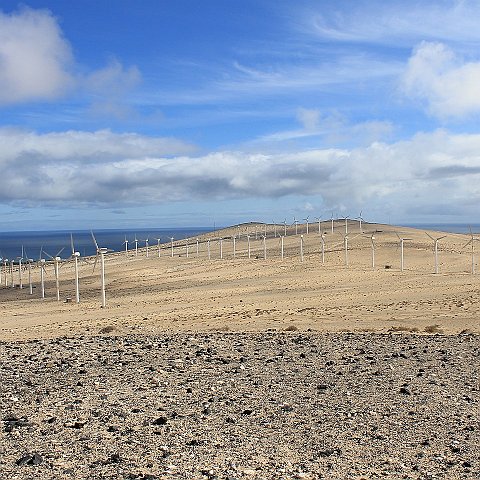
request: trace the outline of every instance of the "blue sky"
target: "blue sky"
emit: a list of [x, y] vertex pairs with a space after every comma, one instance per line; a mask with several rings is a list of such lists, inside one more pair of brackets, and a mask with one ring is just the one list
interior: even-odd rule
[[363, 214], [367, 220], [400, 223], [479, 222], [480, 180], [480, 28], [480, 3], [472, 1], [220, 1], [33, 1], [21, 3], [4, 0], [0, 7], [0, 226], [3, 230], [64, 228], [206, 226], [257, 220], [270, 222], [306, 218]]

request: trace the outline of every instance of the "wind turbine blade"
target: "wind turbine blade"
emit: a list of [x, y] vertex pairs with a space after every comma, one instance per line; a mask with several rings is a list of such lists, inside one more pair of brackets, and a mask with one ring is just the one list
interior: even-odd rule
[[53, 260], [55, 258], [53, 257], [45, 251], [42, 250], [43, 253], [48, 257]]
[[93, 233], [93, 231], [91, 231], [91, 235], [96, 248], [98, 251], [99, 246], [98, 248], [98, 244], [95, 237]]
[[469, 240], [466, 244], [462, 246], [462, 249], [466, 247], [472, 243], [473, 241], [473, 239], [472, 239], [470, 240]]
[[435, 240], [429, 233], [425, 232], [428, 237], [432, 240], [435, 241]]
[[72, 255], [76, 254], [75, 253], [74, 244], [73, 240], [73, 236], [71, 232], [70, 235], [71, 245]]
[[63, 251], [65, 248], [66, 247], [63, 247], [57, 252], [56, 257], [60, 256], [60, 255]]
[[39, 260], [42, 260], [43, 244], [40, 249], [39, 256]]

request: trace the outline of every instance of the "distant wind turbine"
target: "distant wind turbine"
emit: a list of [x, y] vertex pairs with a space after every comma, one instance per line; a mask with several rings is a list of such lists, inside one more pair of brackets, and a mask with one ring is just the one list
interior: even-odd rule
[[309, 216], [307, 216], [307, 217], [303, 219], [306, 223], [306, 233], [308, 236], [309, 230]]
[[125, 249], [125, 255], [127, 258], [128, 254], [128, 244], [129, 242], [125, 234], [125, 239], [123, 243], [124, 243]]
[[321, 234], [321, 218], [319, 217], [315, 217], [316, 220], [318, 220], [318, 233]]
[[430, 239], [434, 241], [434, 262], [435, 268], [433, 273], [438, 274], [439, 270], [438, 259], [438, 241], [446, 237], [446, 235], [445, 235], [435, 238], [426, 232], [425, 231], [426, 234]]
[[80, 303], [79, 282], [78, 260], [80, 256], [79, 252], [75, 251], [74, 245], [73, 236], [74, 235], [70, 234], [71, 246], [72, 253], [71, 258], [73, 258], [74, 262], [75, 280], [76, 303]]
[[136, 233], [134, 238], [135, 248], [135, 256], [138, 256], [138, 244], [139, 240], [137, 238]]
[[157, 242], [158, 258], [160, 258], [161, 254], [161, 247], [160, 242], [161, 244], [161, 238], [156, 238]]
[[398, 233], [396, 234], [400, 241], [401, 259], [401, 270], [403, 273], [404, 269], [404, 242], [412, 240], [411, 238], [404, 238], [399, 236]]
[[174, 255], [174, 237], [172, 237], [170, 238], [171, 242], [171, 256], [173, 259]]
[[53, 260], [54, 264], [54, 270], [56, 286], [56, 293], [57, 301], [60, 301], [60, 289], [59, 272], [59, 268], [61, 260], [60, 254], [63, 252], [64, 248], [63, 248], [53, 257], [47, 253], [48, 252], [43, 251], [47, 256]]
[[470, 226], [470, 231], [471, 239], [461, 248], [464, 248], [471, 244], [471, 271], [472, 275], [475, 274], [475, 250], [474, 245], [475, 241], [480, 241], [480, 238], [474, 236], [474, 235]]
[[344, 244], [345, 260], [345, 264], [348, 268], [349, 264], [348, 249], [348, 234], [347, 232], [344, 236]]
[[375, 247], [376, 249], [375, 241], [375, 237], [373, 233], [370, 238], [371, 242], [372, 261], [372, 269], [375, 269]]
[[101, 293], [102, 307], [104, 308], [106, 307], [105, 276], [105, 254], [109, 252], [114, 251], [113, 250], [99, 246], [93, 233], [91, 230], [91, 235], [96, 248], [96, 255], [93, 270], [94, 272], [99, 257], [100, 257], [101, 279]]

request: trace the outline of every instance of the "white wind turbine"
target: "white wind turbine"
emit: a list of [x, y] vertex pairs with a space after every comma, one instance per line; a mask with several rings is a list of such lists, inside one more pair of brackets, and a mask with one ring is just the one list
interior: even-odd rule
[[434, 273], [438, 275], [439, 270], [438, 259], [438, 241], [446, 237], [448, 235], [445, 235], [435, 238], [426, 232], [425, 232], [428, 237], [432, 240], [434, 241], [434, 262], [435, 266]]
[[295, 235], [299, 234], [298, 233], [298, 222], [295, 217], [293, 217], [294, 221], [293, 222], [295, 226]]
[[10, 264], [11, 283], [11, 288], [15, 288], [14, 275], [14, 261], [15, 260], [11, 259]]
[[345, 260], [345, 264], [348, 268], [349, 264], [348, 249], [348, 234], [347, 232], [344, 236], [344, 246]]
[[29, 293], [31, 295], [33, 295], [33, 289], [32, 276], [31, 267], [33, 260], [33, 259], [28, 258], [28, 256], [25, 251], [26, 258], [25, 259], [27, 264], [28, 272]]
[[199, 255], [199, 239], [197, 236], [196, 241], [196, 256], [198, 259]]
[[236, 256], [236, 237], [234, 234], [232, 238], [233, 244], [233, 257], [235, 260]]
[[480, 241], [480, 238], [474, 236], [474, 235], [470, 226], [470, 231], [471, 239], [461, 248], [464, 248], [471, 244], [471, 275], [475, 274], [475, 252], [474, 245], [475, 241]]
[[6, 288], [8, 286], [7, 275], [7, 270], [8, 260], [7, 258], [3, 258], [4, 274], [4, 284]]
[[325, 237], [323, 233], [322, 232], [320, 236], [322, 244], [321, 246], [322, 264], [322, 266], [325, 262]]
[[54, 264], [54, 269], [56, 288], [56, 293], [57, 301], [60, 301], [60, 289], [59, 270], [60, 264], [61, 260], [62, 260], [60, 256], [61, 252], [63, 252], [64, 248], [63, 248], [53, 257], [47, 253], [48, 252], [43, 251], [47, 256], [53, 260]]
[[397, 232], [396, 234], [400, 241], [401, 259], [401, 270], [403, 273], [404, 269], [404, 242], [412, 240], [411, 238], [404, 238], [399, 236]]
[[41, 292], [41, 298], [44, 299], [45, 297], [45, 281], [44, 276], [46, 272], [45, 263], [46, 263], [45, 259], [42, 258], [43, 246], [42, 246], [40, 250], [39, 261], [40, 274]]
[[375, 241], [375, 237], [373, 233], [370, 238], [371, 242], [371, 246], [372, 262], [372, 269], [375, 269], [375, 250], [376, 246]]
[[267, 225], [265, 222], [264, 227], [264, 235], [266, 238], [267, 234]]
[[128, 244], [129, 242], [125, 234], [125, 239], [123, 243], [125, 247], [125, 255], [127, 258], [128, 254]]
[[79, 281], [78, 260], [79, 256], [80, 258], [80, 253], [77, 251], [75, 251], [74, 243], [72, 234], [70, 234], [71, 246], [72, 253], [71, 258], [73, 258], [74, 262], [75, 280], [75, 285], [76, 303], [80, 303]]
[[345, 225], [345, 235], [348, 235], [348, 216], [346, 216], [344, 217]]
[[101, 293], [102, 307], [105, 308], [106, 306], [105, 278], [105, 254], [109, 252], [114, 251], [113, 250], [99, 246], [93, 233], [91, 230], [91, 234], [96, 250], [96, 255], [93, 270], [94, 273], [99, 256], [100, 257], [101, 279]]
[[263, 243], [264, 255], [264, 259], [268, 258], [267, 257], [267, 253], [266, 240], [266, 236], [264, 236], [263, 239]]
[[171, 256], [173, 259], [174, 255], [174, 237], [172, 237], [170, 238], [171, 242]]
[[160, 258], [161, 254], [161, 247], [160, 242], [161, 244], [161, 238], [156, 238], [157, 242], [158, 258]]
[[212, 259], [211, 258], [210, 241], [210, 239], [207, 239], [207, 248], [208, 260]]
[[362, 221], [364, 221], [364, 219], [362, 217], [362, 211], [360, 211], [360, 213], [358, 217], [355, 218], [359, 221], [359, 229], [361, 235], [363, 233], [362, 226]]
[[306, 233], [308, 236], [309, 230], [309, 216], [307, 216], [307, 217], [303, 219], [306, 223]]
[[321, 218], [319, 217], [315, 217], [315, 220], [319, 221], [318, 222], [318, 233], [321, 234]]
[[138, 244], [139, 240], [137, 238], [135, 233], [134, 244], [135, 242], [135, 256], [138, 256]]
[[20, 257], [17, 257], [19, 269], [19, 288], [22, 289], [23, 289], [22, 269], [22, 262], [24, 255], [24, 248], [22, 244], [22, 252]]
[[146, 238], [145, 240], [146, 254], [146, 258], [150, 257], [149, 256], [149, 238]]

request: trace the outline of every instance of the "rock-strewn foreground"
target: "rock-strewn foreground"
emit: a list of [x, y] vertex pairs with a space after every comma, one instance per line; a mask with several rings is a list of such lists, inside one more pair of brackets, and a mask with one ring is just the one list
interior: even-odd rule
[[239, 479], [246, 478], [287, 479], [295, 478], [480, 479], [480, 336], [470, 335], [448, 336], [288, 333], [255, 333], [164, 334], [156, 336], [113, 336], [62, 338], [16, 343], [0, 342], [0, 409], [2, 418], [0, 438], [0, 479], [162, 479]]

